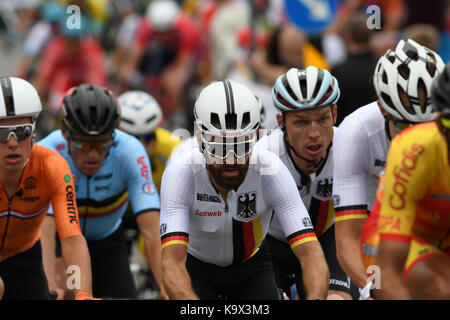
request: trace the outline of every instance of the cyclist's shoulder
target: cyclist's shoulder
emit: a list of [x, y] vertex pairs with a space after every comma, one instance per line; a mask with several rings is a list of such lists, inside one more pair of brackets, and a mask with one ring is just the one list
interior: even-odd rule
[[381, 132], [382, 134], [384, 131], [385, 121], [376, 101], [368, 104], [360, 107], [353, 112], [344, 119], [335, 132], [337, 137], [341, 137], [346, 140], [352, 136], [365, 137], [369, 137]]
[[110, 152], [116, 156], [133, 156], [137, 154], [142, 154], [145, 150], [141, 142], [135, 137], [131, 135], [120, 130], [116, 129], [113, 134], [115, 134], [113, 147], [112, 147]]
[[434, 121], [430, 121], [414, 125], [399, 132], [393, 140], [393, 144], [411, 144], [416, 143], [424, 145], [435, 144], [440, 144], [445, 141], [440, 133], [437, 125]]
[[44, 146], [48, 148], [53, 149], [58, 151], [65, 148], [67, 144], [67, 141], [62, 134], [62, 130], [55, 130], [39, 141], [36, 143], [39, 145]]
[[69, 166], [63, 156], [56, 151], [43, 145], [35, 144], [33, 147], [29, 157], [29, 165], [32, 171], [41, 171], [41, 173], [45, 175], [54, 170], [59, 170], [63, 167], [68, 170]]

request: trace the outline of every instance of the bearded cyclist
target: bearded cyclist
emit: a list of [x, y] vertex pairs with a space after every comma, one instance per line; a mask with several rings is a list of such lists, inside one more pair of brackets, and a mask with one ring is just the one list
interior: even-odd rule
[[[63, 99], [60, 113], [62, 128], [52, 133], [39, 143], [59, 152], [68, 162], [73, 173], [79, 211], [81, 229], [87, 240], [93, 264], [93, 290], [97, 296], [116, 298], [136, 298], [136, 287], [131, 273], [126, 243], [122, 226], [122, 218], [130, 201], [139, 229], [143, 235], [149, 264], [159, 288], [161, 297], [166, 297], [161, 284], [159, 224], [159, 197], [151, 176], [151, 166], [144, 148], [136, 138], [116, 129], [120, 119], [120, 105], [112, 92], [105, 88], [92, 84], [83, 84], [68, 91]], [[44, 233], [43, 245], [46, 253], [45, 257], [49, 266], [53, 265], [55, 247], [53, 221], [49, 215]], [[50, 280], [55, 274], [48, 274]]]
[[283, 227], [284, 234], [301, 265], [308, 299], [326, 299], [329, 275], [323, 253], [317, 240], [307, 212], [298, 193], [296, 185], [289, 172], [277, 156], [265, 150], [253, 150], [260, 121], [261, 109], [255, 96], [247, 87], [232, 81], [212, 82], [200, 92], [194, 107], [199, 148], [188, 151], [176, 159], [172, 159], [163, 175], [161, 195], [161, 228], [163, 281], [169, 296], [174, 299], [250, 299], [275, 300], [279, 298], [265, 237], [273, 214], [278, 215]]
[[380, 175], [384, 168], [391, 139], [404, 128], [416, 123], [424, 122], [434, 119], [430, 103], [431, 82], [444, 67], [444, 63], [437, 53], [411, 40], [401, 40], [393, 51], [389, 50], [380, 58], [375, 68], [373, 80], [378, 100], [360, 108], [345, 118], [337, 130], [334, 142], [333, 196], [335, 204], [336, 218], [336, 235], [337, 255], [342, 268], [361, 289], [367, 288], [367, 273], [362, 260], [376, 255], [376, 248], [373, 243], [365, 243], [363, 258], [360, 253], [360, 238], [370, 239], [369, 235], [362, 235], [363, 225], [373, 205]]

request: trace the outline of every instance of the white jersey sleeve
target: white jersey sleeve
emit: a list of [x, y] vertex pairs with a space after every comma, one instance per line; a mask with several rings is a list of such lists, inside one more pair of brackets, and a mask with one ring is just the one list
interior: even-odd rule
[[384, 129], [384, 119], [375, 102], [358, 109], [346, 118], [339, 127], [333, 140], [333, 155], [334, 159], [333, 178], [333, 195], [336, 217], [335, 222], [351, 219], [366, 218], [368, 212], [373, 204], [381, 170], [384, 164], [389, 142]]
[[161, 242], [162, 248], [172, 244], [180, 244], [188, 246], [189, 240], [189, 216], [193, 205], [194, 185], [194, 176], [190, 165], [179, 163], [172, 163], [167, 166], [162, 176], [161, 195], [161, 205], [160, 226]]

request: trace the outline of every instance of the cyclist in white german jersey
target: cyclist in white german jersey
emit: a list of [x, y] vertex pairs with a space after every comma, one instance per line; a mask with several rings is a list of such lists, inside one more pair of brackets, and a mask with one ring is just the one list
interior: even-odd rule
[[[340, 94], [338, 82], [327, 70], [320, 69], [310, 66], [305, 69], [300, 69], [293, 68], [278, 78], [273, 87], [272, 96], [275, 106], [280, 112], [277, 116], [277, 120], [280, 127], [261, 139], [255, 146], [265, 148], [277, 154], [289, 170], [295, 181], [299, 192], [311, 218], [314, 229], [325, 255], [330, 272], [329, 299], [351, 299], [351, 282], [340, 266], [337, 260], [334, 231], [334, 210], [332, 198], [333, 167], [332, 146], [332, 141], [337, 113], [337, 104]], [[304, 298], [304, 289], [302, 285], [302, 272], [284, 237], [279, 219], [275, 216], [270, 226], [267, 239], [273, 260], [274, 270], [278, 286], [288, 295], [290, 286], [295, 282], [300, 299]]]
[[[360, 108], [345, 118], [337, 130], [334, 140], [334, 154], [333, 195], [336, 215], [335, 220], [337, 255], [342, 268], [360, 288], [367, 287], [367, 276], [363, 261], [367, 257], [376, 255], [376, 247], [366, 240], [370, 238], [362, 234], [363, 225], [374, 202], [380, 174], [384, 169], [387, 153], [391, 139], [404, 128], [416, 123], [433, 120], [434, 116], [430, 103], [431, 82], [445, 68], [442, 59], [433, 51], [409, 39], [400, 41], [394, 51], [388, 50], [379, 60], [375, 68], [373, 80], [378, 100]], [[363, 258], [360, 252], [360, 240], [362, 242]]]
[[307, 299], [325, 299], [328, 287], [329, 273], [323, 253], [312, 227], [311, 221], [298, 193], [295, 182], [287, 169], [276, 155], [264, 149], [252, 151], [260, 121], [260, 108], [254, 94], [243, 85], [230, 81], [214, 82], [202, 90], [195, 104], [194, 113], [198, 130], [199, 149], [186, 151], [182, 157], [172, 160], [163, 175], [161, 193], [162, 201], [160, 225], [161, 231], [163, 282], [171, 299], [217, 299], [221, 297], [228, 299], [278, 299], [279, 297], [273, 273], [270, 255], [264, 239], [267, 233], [273, 214], [278, 215], [286, 238], [301, 264]]

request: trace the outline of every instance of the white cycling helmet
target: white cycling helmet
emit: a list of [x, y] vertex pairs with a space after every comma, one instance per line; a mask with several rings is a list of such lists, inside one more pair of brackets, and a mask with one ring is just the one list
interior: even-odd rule
[[256, 131], [259, 127], [261, 120], [261, 105], [257, 98], [248, 88], [241, 84], [234, 81], [227, 80], [213, 82], [201, 91], [195, 103], [194, 110], [194, 115], [196, 123], [202, 137], [202, 142], [199, 149], [203, 152], [206, 148], [207, 152], [219, 158], [226, 158], [231, 150], [239, 158], [250, 152], [256, 140]]
[[143, 135], [153, 132], [160, 124], [163, 118], [163, 114], [160, 106], [156, 100], [148, 93], [141, 91], [128, 91], [119, 96], [119, 101], [121, 105], [121, 112], [120, 128], [128, 133], [136, 136]]
[[176, 20], [179, 14], [180, 10], [179, 6], [175, 1], [171, 0], [152, 0], [148, 6], [146, 12], [146, 17], [152, 24], [156, 30], [161, 31], [167, 31], [172, 27]]
[[35, 88], [27, 81], [16, 77], [2, 77], [0, 80], [0, 119], [23, 117], [31, 117], [34, 122], [42, 110], [42, 106], [40, 98]]
[[[398, 119], [414, 123], [429, 121], [435, 118], [431, 105], [431, 88], [433, 79], [444, 69], [444, 63], [440, 56], [435, 52], [421, 45], [410, 39], [406, 41], [402, 40], [396, 46], [395, 51], [389, 50], [380, 58], [376, 66], [373, 79], [376, 92], [382, 106], [386, 112]], [[424, 97], [419, 97], [419, 91], [424, 92]]]
[[312, 66], [309, 66], [305, 69], [300, 69], [292, 68], [285, 74], [278, 77], [272, 89], [272, 97], [275, 107], [282, 112], [308, 109], [336, 104], [340, 95], [340, 91], [337, 79], [331, 75], [329, 71]]

